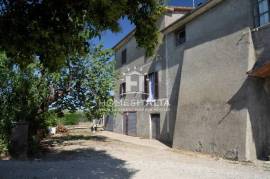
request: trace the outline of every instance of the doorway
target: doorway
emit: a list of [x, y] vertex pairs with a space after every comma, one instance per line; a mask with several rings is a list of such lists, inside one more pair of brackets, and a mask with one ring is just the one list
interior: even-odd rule
[[157, 141], [160, 137], [160, 114], [151, 114], [150, 119], [150, 138], [153, 139], [157, 139]]
[[137, 136], [137, 117], [136, 112], [124, 112], [123, 115], [123, 133], [126, 135], [133, 136]]

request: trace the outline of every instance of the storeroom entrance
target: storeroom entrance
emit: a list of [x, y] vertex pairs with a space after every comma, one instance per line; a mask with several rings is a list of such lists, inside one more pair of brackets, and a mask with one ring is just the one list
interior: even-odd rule
[[124, 112], [123, 117], [123, 133], [130, 136], [137, 136], [137, 117], [136, 112]]
[[160, 114], [151, 114], [150, 121], [150, 138], [153, 139], [159, 139], [160, 135]]

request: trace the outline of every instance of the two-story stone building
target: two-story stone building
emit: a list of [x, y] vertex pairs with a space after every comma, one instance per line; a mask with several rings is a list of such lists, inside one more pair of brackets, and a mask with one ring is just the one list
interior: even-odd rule
[[[156, 138], [177, 148], [213, 154], [227, 158], [242, 160], [262, 159], [270, 155], [270, 87], [269, 83], [270, 69], [270, 41], [269, 8], [270, 2], [266, 0], [211, 0], [193, 10], [189, 8], [181, 7], [170, 8], [158, 24], [161, 32], [161, 42], [154, 57], [146, 58], [144, 50], [137, 47], [136, 41], [134, 37], [134, 31], [129, 34], [114, 47], [117, 65], [116, 66], [120, 74], [119, 89], [115, 93], [115, 99], [121, 101], [128, 101], [126, 106], [123, 102], [119, 108], [121, 112], [115, 117], [107, 122], [107, 127], [116, 132], [134, 136], [149, 138]], [[133, 98], [142, 102], [134, 105], [129, 103]], [[169, 106], [159, 104], [155, 105], [157, 101], [165, 101]]]

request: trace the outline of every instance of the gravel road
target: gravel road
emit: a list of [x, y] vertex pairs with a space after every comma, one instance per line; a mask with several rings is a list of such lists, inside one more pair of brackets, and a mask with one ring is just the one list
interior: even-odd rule
[[52, 138], [45, 140], [44, 144], [48, 145], [51, 150], [43, 156], [36, 159], [24, 161], [18, 161], [12, 160], [0, 161], [0, 179], [19, 178], [51, 178], [58, 179], [62, 178], [66, 179], [71, 178], [77, 179], [84, 178], [141, 178], [145, 179], [152, 178], [169, 178], [167, 179], [180, 178], [186, 179], [193, 178], [209, 178], [218, 179], [229, 178], [236, 179], [240, 178], [247, 179], [263, 179], [270, 178], [270, 165], [260, 162], [256, 164], [250, 163], [242, 163], [224, 160], [204, 155], [189, 152], [179, 151], [175, 151], [156, 141], [153, 141], [125, 136], [108, 132], [99, 132], [94, 134], [90, 134], [89, 130], [75, 129], [67, 135], [57, 135]]

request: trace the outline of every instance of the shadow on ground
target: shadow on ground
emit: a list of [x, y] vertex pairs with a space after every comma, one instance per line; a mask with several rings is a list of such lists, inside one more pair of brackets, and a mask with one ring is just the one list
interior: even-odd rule
[[6, 161], [0, 161], [0, 179], [3, 178], [7, 179], [10, 178], [55, 178], [59, 179], [64, 178], [74, 178], [78, 179], [87, 178], [120, 178], [127, 179], [132, 177], [138, 170], [132, 169], [127, 167], [126, 161], [116, 158], [112, 156], [103, 150], [96, 150], [90, 147], [94, 146], [82, 146], [69, 150], [56, 150], [49, 145], [61, 145], [65, 142], [69, 143], [78, 141], [83, 140], [92, 140], [97, 141], [104, 142], [108, 141], [106, 137], [98, 136], [70, 135], [67, 136], [63, 136], [55, 137], [49, 139], [45, 142], [47, 145], [49, 150], [38, 160], [32, 159], [33, 160], [21, 161], [14, 160]]
[[97, 151], [93, 149], [79, 149], [72, 151], [65, 151], [58, 153], [50, 154], [48, 158], [37, 161], [0, 161], [0, 178], [6, 178], [4, 179], [13, 178], [77, 178], [120, 178], [127, 179], [132, 177], [137, 171], [126, 167], [126, 162], [122, 160], [115, 158], [104, 151]]
[[62, 144], [65, 142], [73, 141], [88, 140], [103, 142], [107, 142], [108, 141], [107, 137], [101, 136], [93, 136], [77, 135], [68, 135], [64, 136], [60, 136], [54, 137], [48, 140], [44, 140], [43, 144], [48, 145], [49, 145], [49, 146], [53, 144], [57, 145]]

